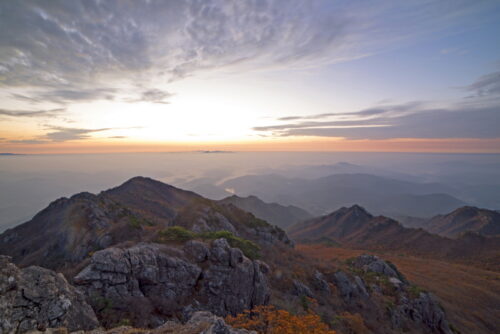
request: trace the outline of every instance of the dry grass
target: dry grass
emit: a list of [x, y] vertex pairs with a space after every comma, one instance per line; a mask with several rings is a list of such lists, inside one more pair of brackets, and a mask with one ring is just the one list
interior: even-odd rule
[[[413, 283], [438, 296], [451, 324], [463, 334], [476, 333], [495, 334], [500, 332], [500, 273], [481, 269], [466, 265], [402, 255], [393, 255], [386, 253], [379, 253], [381, 257], [394, 263], [405, 276]], [[360, 250], [355, 250], [322, 246], [323, 245], [298, 245], [297, 249], [307, 255], [324, 260], [336, 262], [365, 253], [378, 253]]]

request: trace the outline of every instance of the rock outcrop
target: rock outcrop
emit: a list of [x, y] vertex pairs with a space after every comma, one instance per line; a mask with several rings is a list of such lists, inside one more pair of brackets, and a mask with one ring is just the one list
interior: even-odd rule
[[454, 334], [447, 321], [445, 313], [434, 296], [429, 293], [421, 292], [417, 298], [411, 298], [403, 297], [400, 299], [400, 303], [395, 309], [391, 310], [391, 321], [394, 328], [404, 328], [409, 321], [421, 325], [421, 327], [429, 329], [431, 333], [450, 334]]
[[390, 278], [395, 278], [404, 283], [408, 283], [408, 282], [402, 273], [400, 273], [396, 267], [391, 263], [383, 260], [376, 256], [364, 254], [358, 257], [353, 261], [352, 265], [356, 268], [361, 269], [367, 272], [373, 272], [373, 273], [386, 276]]
[[83, 295], [68, 283], [62, 274], [58, 274], [50, 270], [35, 266], [20, 269], [11, 262], [9, 257], [0, 255], [0, 333], [21, 333], [36, 329], [41, 330], [50, 327], [66, 327], [69, 331], [82, 330], [88, 330], [100, 326], [91, 307], [87, 304]]
[[[366, 274], [377, 282], [369, 286], [373, 294], [382, 293], [381, 285], [385, 284], [391, 286], [394, 293], [396, 304], [388, 309], [390, 314], [392, 327], [397, 329], [416, 328], [424, 328], [429, 333], [452, 334], [444, 312], [436, 298], [429, 292], [422, 291], [408, 282], [402, 273], [392, 264], [372, 255], [361, 255], [350, 262], [351, 266], [362, 276]], [[335, 282], [340, 292], [341, 297], [347, 302], [351, 302], [360, 298], [368, 298], [370, 295], [363, 279], [357, 275], [352, 278], [345, 273], [339, 270], [334, 276]]]
[[[269, 303], [270, 290], [266, 276], [268, 268], [263, 262], [250, 260], [237, 248], [231, 248], [225, 239], [216, 239], [209, 245], [196, 241], [187, 242], [182, 249], [174, 248], [159, 244], [143, 243], [126, 249], [110, 248], [97, 252], [91, 257], [91, 263], [80, 272], [74, 279], [75, 284], [83, 289], [95, 308], [104, 299], [108, 305], [120, 305], [126, 303], [132, 307], [141, 305], [142, 309], [152, 309], [157, 318], [152, 317], [140, 325], [156, 326], [165, 320], [175, 318], [186, 320], [196, 311], [203, 310], [210, 311], [219, 316], [239, 313], [254, 306]], [[128, 312], [134, 311], [129, 308]]]

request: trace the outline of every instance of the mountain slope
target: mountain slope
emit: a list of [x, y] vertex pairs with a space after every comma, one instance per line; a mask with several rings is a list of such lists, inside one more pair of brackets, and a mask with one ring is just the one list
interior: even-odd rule
[[218, 201], [219, 203], [228, 204], [232, 204], [243, 210], [250, 212], [256, 216], [282, 228], [285, 228], [300, 221], [312, 218], [312, 215], [308, 212], [298, 207], [289, 205], [290, 206], [285, 206], [275, 203], [266, 203], [255, 196], [241, 197], [234, 195]]
[[478, 264], [493, 265], [498, 264], [498, 255], [500, 251], [500, 237], [486, 237], [473, 233], [467, 233], [456, 239], [451, 239], [430, 233], [422, 229], [406, 228], [396, 221], [382, 216], [374, 217], [361, 207], [356, 205], [349, 208], [342, 208], [328, 215], [316, 218], [291, 226], [288, 230], [289, 236], [298, 241], [306, 241], [311, 242], [323, 240], [328, 238], [335, 242], [347, 247], [405, 252], [416, 255], [437, 258], [477, 262]]
[[54, 269], [59, 269], [81, 261], [94, 251], [125, 242], [152, 241], [165, 228], [176, 225], [198, 232], [226, 230], [231, 232], [235, 235], [259, 242], [271, 243], [279, 240], [287, 243], [288, 239], [283, 231], [230, 204], [224, 204], [206, 199], [192, 192], [182, 190], [149, 178], [135, 177], [121, 185], [96, 195], [88, 193], [81, 193], [68, 198], [62, 198], [53, 202], [29, 221], [6, 231], [0, 235], [0, 253], [12, 256], [14, 261], [22, 266], [35, 264]]
[[476, 208], [467, 206], [458, 209], [446, 215], [438, 215], [423, 223], [421, 227], [433, 233], [449, 237], [456, 237], [462, 234], [462, 233], [472, 231], [487, 236], [491, 236], [500, 235], [500, 213], [490, 210]]

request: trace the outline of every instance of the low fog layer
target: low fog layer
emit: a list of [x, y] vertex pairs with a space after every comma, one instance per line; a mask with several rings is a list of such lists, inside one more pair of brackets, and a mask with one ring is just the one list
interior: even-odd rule
[[55, 199], [84, 191], [95, 193], [118, 185], [130, 178], [139, 175], [151, 177], [185, 189], [192, 190], [212, 199], [220, 199], [235, 194], [241, 196], [255, 195], [265, 201], [301, 207], [314, 215], [324, 214], [342, 206], [356, 203], [364, 206], [375, 214], [383, 214], [395, 217], [405, 216], [428, 217], [438, 213], [445, 213], [459, 206], [471, 205], [492, 209], [500, 209], [500, 155], [377, 153], [267, 153], [192, 152], [184, 153], [91, 154], [87, 155], [26, 155], [0, 156], [0, 232], [28, 220]]

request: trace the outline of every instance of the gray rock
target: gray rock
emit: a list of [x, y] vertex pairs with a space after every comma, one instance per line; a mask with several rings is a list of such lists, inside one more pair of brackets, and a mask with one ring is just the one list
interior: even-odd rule
[[392, 264], [385, 261], [376, 256], [372, 255], [366, 255], [366, 254], [358, 257], [353, 261], [352, 265], [356, 268], [361, 269], [367, 272], [373, 272], [378, 274], [396, 278], [402, 282], [406, 284], [408, 283], [406, 279], [403, 274], [399, 272], [397, 268]]
[[202, 310], [210, 311], [219, 316], [233, 315], [252, 308], [256, 305], [267, 304], [271, 295], [266, 275], [270, 269], [260, 261], [253, 261], [245, 257], [239, 249], [230, 247], [224, 238], [213, 241], [210, 246], [197, 241], [187, 242], [182, 251], [157, 244], [139, 244], [128, 249], [110, 248], [95, 253], [91, 259], [91, 263], [80, 272], [74, 279], [75, 284], [83, 289], [89, 298], [107, 298], [115, 305], [121, 304], [128, 298], [138, 298], [144, 302], [151, 303], [163, 313], [164, 319], [168, 319], [177, 314], [182, 314], [186, 318], [194, 312]]
[[313, 284], [315, 289], [319, 291], [328, 294], [332, 293], [331, 292], [330, 287], [324, 276], [321, 272], [317, 271], [316, 271], [313, 278]]
[[362, 298], [364, 299], [369, 297], [364, 281], [358, 276], [355, 276], [352, 280], [344, 271], [339, 271], [334, 274], [334, 280], [337, 287], [343, 300], [349, 303], [358, 298]]
[[403, 328], [409, 321], [413, 322], [418, 326], [427, 328], [432, 333], [453, 334], [453, 332], [450, 328], [444, 312], [435, 298], [432, 294], [422, 292], [416, 299], [400, 298], [400, 304], [391, 311], [391, 320], [393, 328]]
[[207, 260], [210, 252], [209, 249], [205, 243], [194, 240], [189, 240], [184, 246], [184, 252], [191, 258], [196, 262], [199, 263], [203, 262]]
[[297, 296], [306, 296], [312, 298], [314, 298], [314, 295], [309, 287], [303, 283], [297, 280], [293, 280], [293, 294]]
[[93, 310], [86, 302], [84, 296], [67, 282], [63, 275], [44, 268], [33, 266], [21, 269], [10, 262], [10, 257], [0, 256], [0, 333], [21, 333], [36, 329], [44, 329], [50, 327], [65, 327], [72, 331], [93, 329], [99, 326], [98, 322]]

